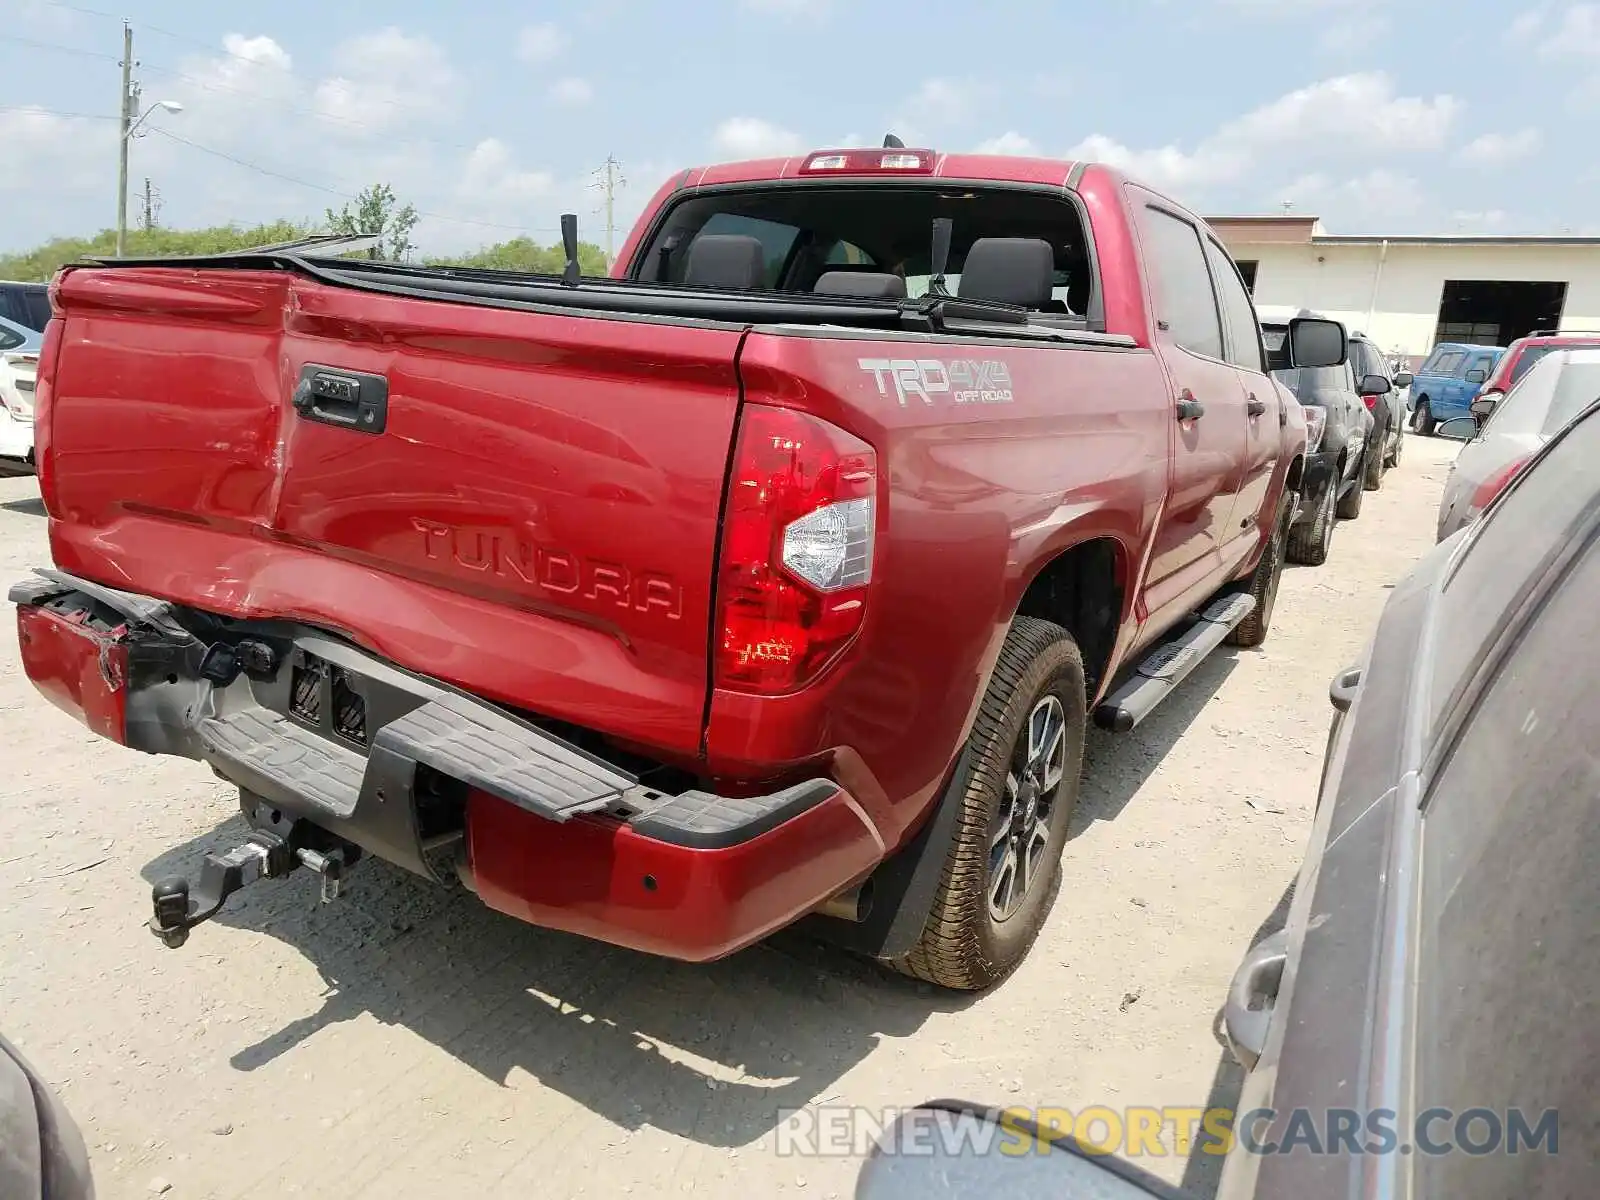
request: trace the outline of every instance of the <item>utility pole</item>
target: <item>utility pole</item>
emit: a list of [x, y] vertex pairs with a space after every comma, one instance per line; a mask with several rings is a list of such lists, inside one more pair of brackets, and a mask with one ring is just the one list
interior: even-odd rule
[[609, 272], [614, 260], [615, 220], [615, 190], [626, 183], [620, 172], [620, 163], [609, 153], [604, 165], [595, 172], [603, 177], [594, 185], [600, 188], [604, 197], [604, 210], [606, 231], [605, 254], [606, 267]]
[[133, 36], [130, 24], [124, 20], [123, 53], [121, 64], [121, 93], [119, 135], [119, 159], [117, 225], [115, 252], [117, 257], [123, 256], [127, 219], [127, 182], [129, 142], [136, 101], [132, 78], [133, 64]]
[[160, 190], [153, 188], [150, 177], [145, 177], [142, 199], [141, 229], [148, 233], [156, 227], [156, 222], [161, 203]]

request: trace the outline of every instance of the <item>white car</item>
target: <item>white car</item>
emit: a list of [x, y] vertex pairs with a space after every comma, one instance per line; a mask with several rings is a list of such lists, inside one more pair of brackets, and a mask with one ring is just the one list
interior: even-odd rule
[[42, 334], [0, 317], [0, 402], [5, 407], [0, 419], [0, 475], [33, 474], [34, 428], [34, 393]]

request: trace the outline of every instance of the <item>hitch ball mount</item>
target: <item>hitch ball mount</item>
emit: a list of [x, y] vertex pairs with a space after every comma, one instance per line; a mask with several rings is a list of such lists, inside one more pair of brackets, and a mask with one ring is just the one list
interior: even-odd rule
[[184, 946], [191, 929], [215, 916], [229, 896], [257, 880], [282, 878], [304, 865], [320, 877], [322, 902], [329, 902], [341, 895], [347, 866], [346, 855], [340, 848], [318, 850], [294, 845], [289, 839], [265, 829], [253, 831], [244, 843], [224, 853], [210, 852], [204, 857], [198, 884], [193, 888], [185, 876], [169, 876], [156, 882], [152, 890], [153, 915], [148, 927], [169, 949]]

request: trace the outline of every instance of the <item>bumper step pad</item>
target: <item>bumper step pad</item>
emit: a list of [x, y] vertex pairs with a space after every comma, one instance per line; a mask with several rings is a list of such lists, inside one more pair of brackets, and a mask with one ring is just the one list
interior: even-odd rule
[[[537, 815], [558, 822], [611, 807], [637, 782], [634, 778], [496, 710], [453, 695], [435, 698], [376, 731], [372, 748], [434, 770], [491, 793]], [[199, 730], [206, 752], [230, 776], [254, 777], [264, 795], [281, 790], [303, 798], [337, 817], [346, 818], [357, 808], [371, 760], [363, 753], [268, 709], [253, 707], [221, 717], [202, 720]]]

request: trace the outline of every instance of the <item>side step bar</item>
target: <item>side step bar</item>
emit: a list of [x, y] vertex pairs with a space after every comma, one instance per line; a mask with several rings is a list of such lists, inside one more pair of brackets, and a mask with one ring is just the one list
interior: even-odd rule
[[1139, 724], [1213, 651], [1222, 644], [1230, 632], [1253, 612], [1256, 606], [1255, 598], [1246, 593], [1216, 599], [1190, 627], [1152, 652], [1125, 683], [1095, 709], [1094, 718], [1097, 726], [1116, 732], [1128, 732]]

